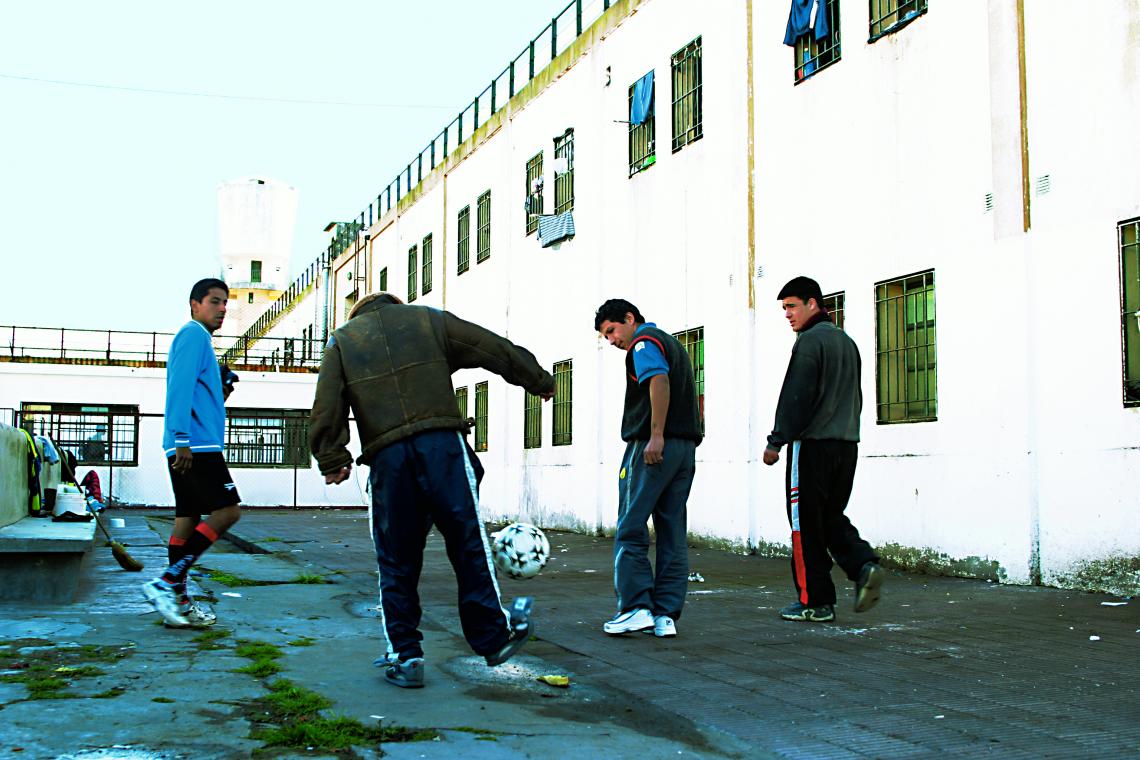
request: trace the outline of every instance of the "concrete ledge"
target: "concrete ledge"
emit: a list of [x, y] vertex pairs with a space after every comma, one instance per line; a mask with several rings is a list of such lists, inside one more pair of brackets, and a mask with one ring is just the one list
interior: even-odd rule
[[25, 517], [16, 523], [0, 528], [0, 599], [46, 602], [69, 602], [73, 600], [82, 572], [83, 564], [93, 545], [96, 526], [94, 520], [83, 523], [56, 523], [49, 519]]

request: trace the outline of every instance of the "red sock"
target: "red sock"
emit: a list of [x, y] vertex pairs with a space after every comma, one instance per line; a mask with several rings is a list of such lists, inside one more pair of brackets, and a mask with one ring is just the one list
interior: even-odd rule
[[218, 534], [205, 522], [201, 522], [196, 527], [194, 531], [182, 547], [182, 556], [172, 563], [163, 574], [162, 579], [168, 583], [176, 585], [185, 583], [187, 573], [197, 560], [218, 539]]

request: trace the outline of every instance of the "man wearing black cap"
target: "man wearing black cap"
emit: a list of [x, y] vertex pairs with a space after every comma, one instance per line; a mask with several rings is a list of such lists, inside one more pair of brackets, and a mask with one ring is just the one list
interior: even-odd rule
[[790, 444], [786, 475], [787, 508], [792, 530], [792, 568], [797, 600], [779, 611], [783, 620], [825, 622], [834, 621], [835, 588], [830, 576], [833, 558], [856, 585], [854, 611], [865, 612], [877, 603], [885, 575], [871, 546], [864, 541], [844, 513], [852, 488], [856, 466], [862, 396], [860, 386], [861, 359], [855, 342], [834, 324], [825, 308], [819, 283], [803, 275], [788, 282], [778, 295], [796, 340], [780, 394], [774, 427], [762, 459], [768, 466], [778, 462], [782, 446]]

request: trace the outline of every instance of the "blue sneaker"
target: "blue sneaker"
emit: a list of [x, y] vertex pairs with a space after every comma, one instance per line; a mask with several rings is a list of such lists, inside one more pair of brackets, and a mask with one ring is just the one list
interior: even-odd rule
[[834, 605], [822, 605], [810, 607], [798, 601], [781, 609], [779, 613], [782, 619], [791, 621], [812, 622], [831, 622], [835, 620]]
[[510, 610], [510, 628], [507, 641], [497, 652], [485, 656], [486, 664], [493, 667], [504, 663], [519, 651], [533, 633], [534, 626], [530, 619], [533, 602], [532, 597], [517, 597]]

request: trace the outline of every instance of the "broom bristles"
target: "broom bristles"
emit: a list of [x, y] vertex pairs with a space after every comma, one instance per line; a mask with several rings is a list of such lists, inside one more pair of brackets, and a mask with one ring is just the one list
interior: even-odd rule
[[116, 541], [111, 540], [110, 544], [113, 556], [121, 567], [125, 570], [136, 572], [144, 569], [144, 565], [133, 558], [127, 551], [123, 545]]

